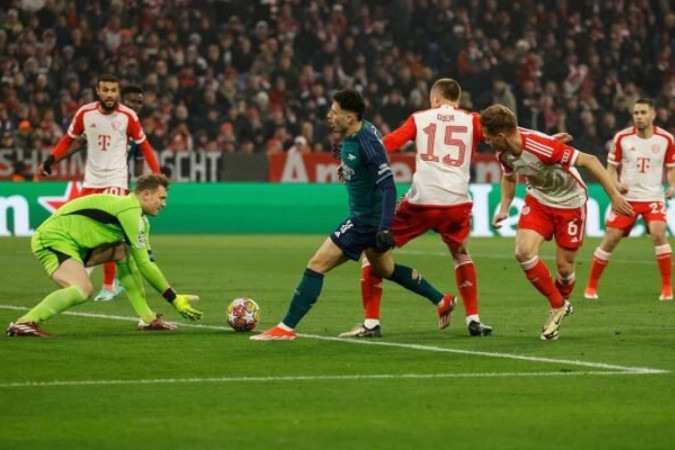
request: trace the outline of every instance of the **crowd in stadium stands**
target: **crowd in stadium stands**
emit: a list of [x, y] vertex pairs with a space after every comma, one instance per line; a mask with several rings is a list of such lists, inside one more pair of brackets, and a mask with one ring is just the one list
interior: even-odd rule
[[2, 0], [0, 14], [0, 147], [37, 148], [55, 145], [80, 105], [95, 100], [95, 78], [102, 73], [116, 74], [124, 83], [137, 83], [145, 89], [145, 106], [140, 118], [155, 150], [258, 153], [329, 151], [332, 143], [324, 119], [334, 91], [351, 86], [362, 91], [368, 102], [367, 117], [384, 133], [400, 125], [412, 111], [427, 107], [429, 85], [438, 77], [455, 77], [463, 87], [462, 107], [478, 111], [494, 103], [503, 103], [517, 113], [520, 125], [549, 133], [571, 132], [576, 147], [603, 157], [612, 134], [630, 123], [632, 103], [641, 95], [657, 100], [659, 125], [675, 133], [675, 16], [667, 0], [373, 0], [240, 0]]

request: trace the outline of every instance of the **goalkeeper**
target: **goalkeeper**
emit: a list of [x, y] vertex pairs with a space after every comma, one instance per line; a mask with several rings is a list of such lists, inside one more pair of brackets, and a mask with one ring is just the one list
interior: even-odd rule
[[166, 203], [169, 182], [163, 175], [147, 175], [139, 177], [133, 192], [125, 197], [101, 194], [78, 198], [63, 206], [37, 228], [32, 238], [32, 250], [52, 279], [60, 288], [50, 294], [25, 315], [9, 325], [7, 336], [47, 337], [51, 335], [39, 328], [40, 324], [69, 308], [85, 302], [91, 296], [93, 288], [89, 278], [87, 268], [110, 261], [116, 261], [120, 281], [136, 313], [140, 317], [139, 330], [170, 330], [177, 327], [162, 320], [147, 304], [143, 286], [144, 279], [156, 290], [187, 320], [199, 320], [203, 313], [193, 308], [190, 302], [199, 298], [195, 296], [177, 294], [154, 262], [148, 238], [149, 224], [146, 216], [156, 216]]

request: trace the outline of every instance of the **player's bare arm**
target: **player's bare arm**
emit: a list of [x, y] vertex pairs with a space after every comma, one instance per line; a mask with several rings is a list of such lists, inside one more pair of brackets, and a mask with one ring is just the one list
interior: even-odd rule
[[516, 184], [516, 177], [515, 172], [508, 174], [503, 174], [501, 181], [501, 203], [499, 212], [493, 217], [492, 222], [493, 227], [497, 228], [501, 228], [501, 222], [507, 218], [508, 218], [510, 207], [515, 196]]
[[612, 208], [616, 213], [627, 216], [633, 215], [633, 210], [631, 206], [621, 194], [607, 171], [595, 156], [581, 152], [579, 152], [579, 156], [576, 160], [575, 165], [579, 167], [584, 167], [591, 172], [596, 179], [603, 187], [610, 198], [612, 204]]
[[571, 134], [564, 132], [563, 132], [552, 135], [552, 138], [558, 141], [563, 143], [567, 143], [573, 140], [573, 136]]
[[668, 187], [665, 192], [665, 198], [668, 199], [672, 199], [675, 194], [675, 167], [672, 167], [667, 169], [667, 177]]

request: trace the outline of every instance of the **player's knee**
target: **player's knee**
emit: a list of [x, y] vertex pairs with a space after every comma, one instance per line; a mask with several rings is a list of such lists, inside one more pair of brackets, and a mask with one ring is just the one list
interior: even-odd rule
[[389, 279], [392, 275], [393, 273], [393, 269], [391, 270], [386, 269], [388, 268], [382, 267], [378, 267], [370, 266], [370, 268], [371, 274], [381, 278]]
[[524, 247], [516, 247], [514, 254], [514, 255], [517, 260], [517, 261], [522, 262], [528, 261], [537, 256], [535, 252], [531, 250]]
[[656, 245], [662, 245], [668, 243], [666, 235], [665, 229], [661, 230], [655, 230], [650, 232], [650, 236], [655, 246]]
[[573, 274], [574, 272], [574, 265], [566, 262], [564, 263], [558, 263], [557, 266], [557, 272], [561, 277], [566, 278]]
[[316, 273], [323, 274], [327, 273], [329, 269], [326, 263], [321, 260], [317, 258], [311, 258], [307, 266], [307, 268], [311, 270]]

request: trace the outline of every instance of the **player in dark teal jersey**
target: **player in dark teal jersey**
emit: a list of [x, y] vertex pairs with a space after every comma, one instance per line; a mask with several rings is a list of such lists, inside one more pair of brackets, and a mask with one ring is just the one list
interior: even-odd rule
[[392, 173], [388, 163], [386, 153], [379, 134], [373, 125], [363, 119], [365, 104], [360, 94], [352, 90], [343, 90], [334, 95], [328, 118], [330, 128], [342, 137], [341, 160], [341, 171], [347, 188], [349, 205], [349, 217], [328, 237], [310, 260], [292, 299], [287, 315], [279, 325], [250, 338], [254, 340], [288, 340], [296, 338], [295, 327], [318, 299], [322, 289], [324, 274], [350, 259], [356, 261], [364, 251], [376, 273], [428, 299], [437, 306], [440, 319], [448, 321], [456, 303], [455, 296], [448, 294], [444, 295], [428, 282], [414, 269], [394, 263], [391, 251], [395, 243], [389, 232], [393, 219], [396, 200], [396, 191]]
[[[121, 93], [122, 103], [135, 111], [139, 116], [144, 104], [144, 91], [140, 86], [134, 85], [127, 85], [122, 88]], [[129, 143], [128, 156], [128, 160], [133, 162], [133, 172], [136, 177], [141, 176], [144, 170], [145, 159], [138, 145], [134, 142], [130, 140]]]
[[139, 178], [132, 194], [123, 197], [105, 194], [97, 194], [76, 199], [63, 206], [38, 227], [31, 240], [32, 251], [43, 265], [50, 277], [62, 288], [53, 292], [25, 315], [9, 325], [7, 336], [23, 336], [46, 337], [50, 335], [39, 329], [39, 324], [71, 307], [84, 302], [91, 296], [93, 289], [85, 267], [116, 260], [120, 280], [134, 309], [141, 319], [140, 330], [174, 329], [175, 325], [164, 322], [148, 306], [143, 288], [143, 278], [168, 301], [186, 319], [195, 320], [201, 318], [202, 313], [192, 307], [191, 301], [199, 298], [195, 296], [177, 294], [154, 262], [149, 244], [149, 224], [145, 216], [156, 216], [165, 205], [168, 192], [168, 181], [163, 175], [146, 175]]

